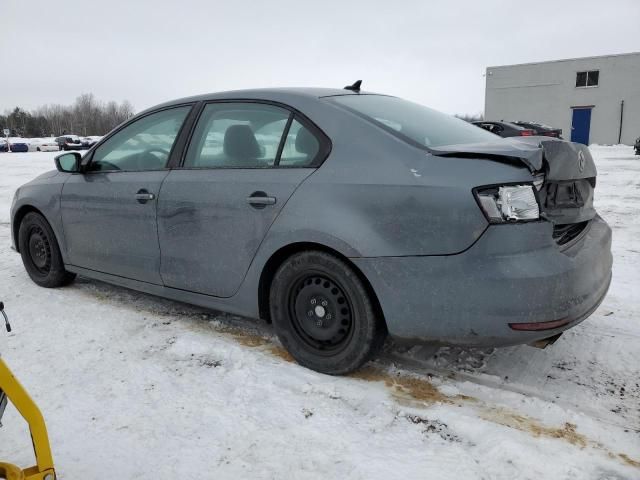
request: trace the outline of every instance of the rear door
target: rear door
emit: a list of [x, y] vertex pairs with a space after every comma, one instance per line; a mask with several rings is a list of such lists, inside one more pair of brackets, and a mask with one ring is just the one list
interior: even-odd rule
[[161, 275], [166, 286], [220, 297], [231, 297], [239, 288], [259, 246], [271, 225], [298, 185], [314, 171], [315, 167], [326, 155], [328, 141], [317, 128], [284, 107], [260, 102], [216, 102], [205, 105], [196, 125], [181, 168], [172, 170], [163, 183], [158, 203], [158, 234], [162, 254]]
[[166, 166], [178, 133], [192, 106], [181, 106], [149, 114], [128, 125], [101, 144], [93, 153], [85, 173], [72, 175], [63, 187], [61, 202], [62, 220], [69, 261], [72, 265], [150, 283], [162, 284], [160, 277], [160, 254], [158, 242], [156, 217], [157, 199], [162, 182], [169, 172]]

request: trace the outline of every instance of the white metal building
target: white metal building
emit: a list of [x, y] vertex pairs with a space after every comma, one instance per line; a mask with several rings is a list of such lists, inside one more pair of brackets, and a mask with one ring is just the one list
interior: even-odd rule
[[633, 144], [636, 138], [640, 137], [640, 53], [625, 54], [580, 58], [505, 66], [488, 67], [486, 71], [485, 120], [532, 121], [562, 128], [564, 138], [587, 144]]

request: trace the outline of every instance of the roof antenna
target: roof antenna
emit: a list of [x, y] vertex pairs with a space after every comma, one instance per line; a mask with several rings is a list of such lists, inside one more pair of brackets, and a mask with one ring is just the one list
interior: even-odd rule
[[358, 93], [360, 92], [360, 88], [362, 83], [362, 80], [357, 80], [356, 82], [349, 86], [345, 86], [344, 89]]

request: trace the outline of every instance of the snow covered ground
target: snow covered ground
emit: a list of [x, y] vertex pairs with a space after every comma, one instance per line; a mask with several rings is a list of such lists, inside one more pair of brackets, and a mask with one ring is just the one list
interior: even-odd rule
[[[268, 326], [84, 279], [60, 290], [39, 289], [26, 275], [19, 256], [10, 250], [9, 209], [14, 188], [53, 166], [53, 153], [0, 154], [0, 294], [15, 329], [9, 336], [0, 333], [0, 352], [38, 402], [47, 420], [60, 479], [167, 479], [171, 478], [288, 479], [639, 479], [640, 475], [640, 159], [628, 147], [597, 147], [592, 147], [600, 173], [596, 190], [598, 210], [614, 229], [614, 278], [609, 294], [595, 314], [544, 351], [525, 346], [486, 350], [421, 347], [404, 350], [388, 346], [382, 358], [351, 377], [333, 378], [298, 367], [279, 346]], [[25, 465], [33, 461], [27, 432], [14, 409], [8, 409], [0, 436], [0, 458]]]

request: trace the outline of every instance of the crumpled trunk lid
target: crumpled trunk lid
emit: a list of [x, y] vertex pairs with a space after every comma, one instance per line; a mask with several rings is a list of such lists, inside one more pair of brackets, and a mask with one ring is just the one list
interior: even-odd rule
[[557, 225], [565, 227], [569, 224], [581, 224], [592, 219], [596, 214], [593, 204], [593, 199], [597, 173], [595, 163], [587, 146], [548, 137], [533, 136], [531, 137], [513, 137], [499, 140], [494, 143], [445, 146], [430, 149], [431, 153], [438, 156], [463, 157], [467, 158], [474, 157], [527, 166], [533, 175], [544, 174], [544, 183], [538, 186], [538, 196], [541, 208], [541, 216]]
[[540, 143], [544, 152], [545, 168], [545, 180], [539, 194], [541, 205], [541, 214], [546, 218], [556, 224], [574, 224], [591, 220], [596, 214], [593, 204], [597, 173], [595, 163], [587, 146], [581, 144], [562, 141], [546, 141]]

